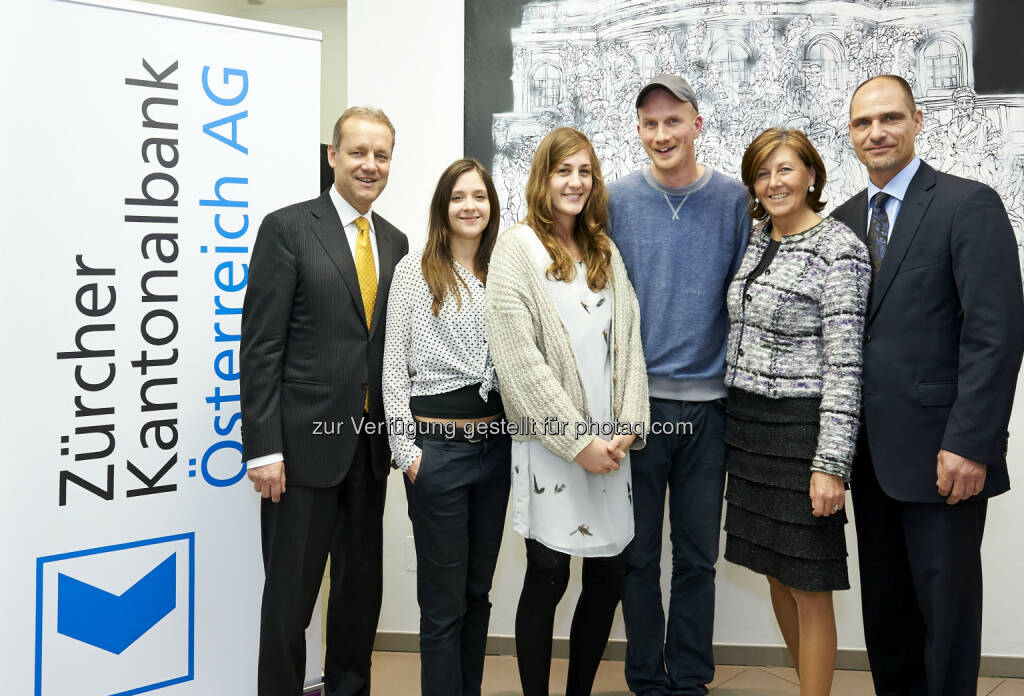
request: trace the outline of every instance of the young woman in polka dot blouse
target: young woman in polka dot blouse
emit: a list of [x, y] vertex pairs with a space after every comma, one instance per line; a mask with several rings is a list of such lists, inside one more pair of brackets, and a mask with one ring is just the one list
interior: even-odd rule
[[431, 202], [427, 243], [421, 253], [411, 252], [397, 265], [389, 294], [383, 380], [383, 394], [394, 463], [406, 474], [406, 491], [417, 556], [417, 596], [420, 607], [421, 692], [425, 696], [480, 695], [490, 606], [489, 594], [501, 541], [510, 486], [510, 440], [503, 427], [503, 408], [488, 347], [484, 311], [484, 289], [491, 252], [497, 236], [499, 203], [490, 175], [476, 160], [462, 159], [452, 163], [440, 177]]

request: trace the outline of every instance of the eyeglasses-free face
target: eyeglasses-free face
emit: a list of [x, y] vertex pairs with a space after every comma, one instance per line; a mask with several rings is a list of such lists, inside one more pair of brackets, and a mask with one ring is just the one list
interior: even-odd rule
[[557, 227], [570, 230], [574, 227], [575, 219], [583, 210], [593, 188], [593, 166], [587, 149], [582, 149], [560, 162], [549, 177], [549, 184], [552, 210]]

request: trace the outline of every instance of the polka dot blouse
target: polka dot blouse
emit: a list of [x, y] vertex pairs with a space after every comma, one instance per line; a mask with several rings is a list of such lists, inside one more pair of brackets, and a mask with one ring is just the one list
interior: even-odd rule
[[389, 428], [389, 440], [395, 461], [403, 472], [420, 456], [420, 449], [402, 432], [412, 420], [410, 397], [441, 394], [478, 383], [481, 398], [486, 401], [491, 390], [497, 388], [497, 380], [488, 347], [485, 322], [485, 289], [483, 283], [470, 271], [456, 261], [454, 270], [469, 288], [457, 284], [463, 303], [460, 310], [454, 297], [448, 296], [437, 317], [431, 310], [433, 298], [421, 270], [422, 251], [408, 254], [397, 264], [388, 299], [383, 377], [383, 400]]

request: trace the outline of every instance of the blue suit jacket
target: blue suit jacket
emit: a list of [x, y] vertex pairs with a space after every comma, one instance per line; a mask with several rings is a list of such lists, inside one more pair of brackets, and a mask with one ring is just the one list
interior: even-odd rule
[[[991, 188], [978, 182], [942, 173], [922, 162], [902, 202], [880, 271], [873, 280], [871, 300], [865, 327], [863, 362], [863, 427], [877, 478], [887, 496], [906, 502], [942, 502], [936, 487], [936, 456], [941, 448], [987, 465], [986, 483], [980, 499], [998, 495], [1010, 488], [1006, 464], [1007, 430], [1024, 344], [1024, 299], [1014, 235], [1001, 200]], [[834, 211], [833, 216], [850, 226], [862, 240], [866, 238], [867, 192], [862, 191]]]

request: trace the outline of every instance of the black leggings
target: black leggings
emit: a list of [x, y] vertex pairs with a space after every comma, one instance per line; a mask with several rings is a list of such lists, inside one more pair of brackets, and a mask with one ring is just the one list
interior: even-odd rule
[[[518, 664], [524, 696], [548, 696], [551, 660], [553, 628], [555, 610], [567, 587], [570, 573], [570, 556], [550, 549], [530, 538], [526, 541], [527, 568], [516, 616], [515, 634]], [[605, 558], [585, 558], [583, 562], [582, 590], [573, 615], [570, 637], [570, 653], [566, 696], [590, 696], [595, 676], [608, 639], [616, 608], [622, 595], [625, 569], [621, 556]]]

